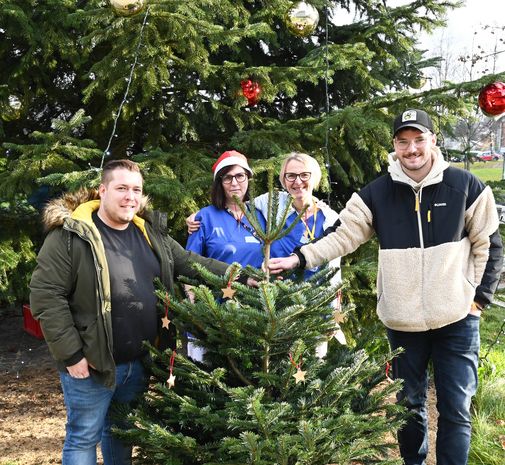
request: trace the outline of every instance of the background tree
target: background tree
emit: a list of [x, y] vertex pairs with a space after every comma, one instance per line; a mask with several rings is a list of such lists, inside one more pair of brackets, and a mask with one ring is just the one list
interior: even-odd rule
[[464, 165], [465, 169], [470, 170], [470, 163], [475, 161], [474, 153], [480, 148], [480, 145], [487, 135], [489, 139], [489, 133], [494, 125], [494, 121], [482, 115], [482, 114], [478, 109], [474, 109], [473, 115], [470, 111], [467, 115], [458, 119], [452, 130], [452, 136], [460, 143], [460, 148], [464, 155]]
[[[437, 64], [426, 71], [426, 77], [431, 87], [440, 88], [451, 82], [469, 82], [477, 77], [496, 72], [498, 68], [498, 59], [501, 53], [505, 53], [505, 27], [475, 24], [473, 31], [468, 31], [472, 38], [470, 48], [456, 51], [454, 45], [445, 33], [441, 33], [436, 48], [428, 53], [438, 59]], [[480, 109], [477, 100], [478, 93], [469, 93], [460, 96], [461, 104], [460, 112], [448, 111], [442, 105], [439, 109], [440, 113], [447, 113], [448, 118], [443, 126], [443, 132], [442, 136], [457, 143], [457, 147], [452, 147], [448, 139], [448, 148], [455, 148], [462, 152], [465, 169], [470, 170], [470, 164], [476, 159], [472, 152], [484, 149], [498, 150], [501, 145], [495, 146], [495, 136], [498, 124], [495, 120], [484, 115]], [[447, 141], [442, 139], [442, 146]]]

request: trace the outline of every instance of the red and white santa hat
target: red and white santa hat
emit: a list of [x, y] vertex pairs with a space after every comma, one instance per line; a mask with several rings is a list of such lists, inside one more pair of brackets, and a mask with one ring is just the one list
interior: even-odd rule
[[226, 167], [234, 165], [238, 165], [245, 169], [252, 177], [253, 173], [249, 165], [247, 159], [244, 155], [234, 150], [229, 150], [222, 153], [213, 166], [212, 169], [215, 179], [218, 172], [222, 169]]

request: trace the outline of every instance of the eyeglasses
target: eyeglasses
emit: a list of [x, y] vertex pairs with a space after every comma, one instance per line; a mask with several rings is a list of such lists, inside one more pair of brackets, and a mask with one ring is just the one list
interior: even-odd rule
[[404, 150], [408, 149], [413, 142], [415, 148], [420, 148], [424, 146], [427, 142], [428, 141], [428, 137], [419, 137], [412, 140], [399, 139], [395, 139], [396, 144], [399, 149]]
[[228, 174], [221, 177], [222, 182], [225, 184], [231, 184], [234, 178], [238, 183], [244, 183], [247, 178], [246, 172], [242, 172], [235, 175], [230, 175]]
[[291, 173], [288, 172], [284, 174], [284, 179], [289, 182], [294, 182], [299, 177], [300, 181], [304, 182], [308, 181], [311, 177], [311, 172]]

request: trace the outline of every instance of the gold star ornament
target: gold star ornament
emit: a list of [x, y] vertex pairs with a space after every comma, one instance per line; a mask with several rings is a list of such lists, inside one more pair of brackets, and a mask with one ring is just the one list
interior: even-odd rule
[[175, 384], [175, 379], [176, 379], [175, 375], [172, 374], [174, 373], [170, 373], [170, 375], [167, 381], [167, 382], [169, 389], [173, 388]]
[[236, 291], [229, 286], [226, 287], [221, 289], [223, 293], [223, 298], [229, 298], [229, 299], [233, 298], [234, 295]]
[[305, 377], [306, 371], [303, 371], [299, 368], [298, 367], [296, 373], [292, 374], [295, 379], [296, 384], [297, 384], [302, 381], [304, 382], [305, 381]]
[[343, 323], [345, 320], [344, 315], [339, 311], [335, 311], [334, 313], [333, 311], [334, 322], [335, 320], [336, 324]]
[[166, 315], [161, 319], [162, 321], [162, 328], [166, 328], [167, 330], [169, 329], [169, 325], [171, 321]]

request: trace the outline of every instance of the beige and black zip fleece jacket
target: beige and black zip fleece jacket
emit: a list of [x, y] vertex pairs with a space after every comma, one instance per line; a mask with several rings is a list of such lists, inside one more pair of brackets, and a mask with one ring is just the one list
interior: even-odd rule
[[443, 159], [439, 149], [433, 151], [434, 162], [431, 171], [422, 182], [417, 183], [405, 174], [394, 154], [390, 155], [389, 174], [380, 177], [352, 195], [334, 226], [320, 239], [297, 250], [301, 267], [312, 268], [338, 256], [343, 256], [353, 251], [376, 234], [380, 244], [377, 286], [377, 314], [386, 327], [399, 331], [418, 332], [439, 328], [462, 319], [467, 315], [474, 300], [484, 306], [490, 303], [497, 286], [502, 266], [502, 245], [498, 229], [499, 222], [492, 191], [469, 172], [449, 166]]

